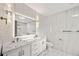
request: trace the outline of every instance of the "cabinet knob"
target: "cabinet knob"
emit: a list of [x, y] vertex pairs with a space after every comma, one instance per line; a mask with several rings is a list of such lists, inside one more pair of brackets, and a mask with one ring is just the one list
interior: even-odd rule
[[60, 37], [59, 40], [62, 40]]
[[20, 57], [22, 55], [20, 51], [19, 54]]

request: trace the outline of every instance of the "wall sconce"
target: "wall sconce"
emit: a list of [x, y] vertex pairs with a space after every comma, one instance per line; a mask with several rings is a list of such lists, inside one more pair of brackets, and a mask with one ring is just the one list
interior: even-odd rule
[[2, 15], [0, 18], [1, 20], [5, 20], [6, 22], [7, 25], [7, 18], [4, 18]]
[[5, 20], [6, 22], [6, 24], [11, 22], [11, 14], [12, 16], [11, 4], [6, 4], [4, 11], [3, 12], [5, 16], [6, 14], [6, 17], [2, 16], [0, 18], [1, 20]]
[[8, 22], [11, 22], [11, 13], [12, 15], [11, 11], [5, 10], [7, 12], [5, 13], [7, 17], [0, 16], [2, 17], [0, 17], [1, 20], [5, 20], [7, 25]]

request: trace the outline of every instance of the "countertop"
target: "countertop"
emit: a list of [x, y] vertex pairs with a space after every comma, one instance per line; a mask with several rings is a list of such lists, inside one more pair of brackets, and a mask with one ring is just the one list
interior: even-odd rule
[[[42, 39], [40, 37], [32, 38], [32, 39], [30, 38], [30, 39], [28, 39], [26, 38], [26, 40], [21, 40], [21, 41], [15, 43], [12, 43], [10, 42], [6, 44], [6, 43], [4, 44], [4, 48], [3, 48], [3, 55], [5, 53], [21, 47], [25, 45], [31, 45], [33, 43]], [[25, 38], [24, 38], [25, 39]], [[30, 39], [31, 39], [31, 40]]]

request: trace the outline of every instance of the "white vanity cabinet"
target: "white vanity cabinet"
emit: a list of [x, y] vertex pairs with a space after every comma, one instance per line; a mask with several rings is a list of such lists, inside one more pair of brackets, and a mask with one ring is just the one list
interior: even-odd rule
[[29, 42], [29, 43], [19, 47], [16, 47], [16, 48], [6, 52], [2, 55], [7, 56], [37, 56], [41, 54], [39, 53], [42, 53], [46, 48], [46, 40], [44, 39], [37, 39], [32, 42]]
[[21, 47], [22, 49], [21, 48], [22, 56], [36, 56], [43, 52], [46, 48], [46, 40], [39, 40], [37, 41], [27, 45], [25, 45]]

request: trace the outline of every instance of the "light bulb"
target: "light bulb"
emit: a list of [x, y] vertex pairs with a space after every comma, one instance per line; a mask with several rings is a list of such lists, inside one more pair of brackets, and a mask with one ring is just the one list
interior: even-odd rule
[[36, 15], [36, 21], [39, 21], [39, 17], [40, 16]]
[[11, 14], [9, 12], [7, 15], [7, 22], [10, 23], [11, 23]]

